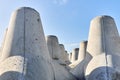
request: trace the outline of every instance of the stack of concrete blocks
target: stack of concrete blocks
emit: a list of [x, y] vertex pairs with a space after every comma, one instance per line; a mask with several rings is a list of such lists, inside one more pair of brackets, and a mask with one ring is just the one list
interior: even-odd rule
[[76, 67], [71, 70], [71, 73], [79, 79], [77, 80], [120, 80], [120, 62], [119, 64], [120, 58], [120, 40], [119, 33], [118, 33], [116, 25], [113, 18], [109, 16], [99, 16], [95, 18], [91, 21], [89, 36], [88, 41], [88, 42], [86, 50], [86, 55], [84, 56], [84, 60], [82, 57], [82, 60]]
[[120, 62], [119, 64], [120, 58], [120, 40], [119, 33], [118, 33], [116, 25], [113, 18], [109, 16], [99, 16], [95, 18], [91, 21], [89, 36], [88, 41], [82, 41], [80, 44], [80, 50], [77, 48], [72, 51], [72, 56], [70, 53], [69, 58], [74, 66], [69, 72], [63, 65], [67, 65], [68, 57], [67, 53], [64, 48], [64, 45], [60, 44], [59, 43], [57, 37], [52, 35], [47, 36], [45, 41], [45, 38], [39, 13], [35, 10], [31, 8], [27, 7], [22, 7], [13, 12], [8, 29], [6, 30], [0, 51], [0, 80], [53, 80], [120, 80]]
[[3, 47], [1, 53], [2, 54], [0, 58], [0, 80], [76, 80], [74, 76], [71, 74], [64, 68], [52, 60], [49, 53], [48, 48], [46, 43], [44, 34], [40, 17], [38, 12], [35, 10], [31, 8], [27, 7], [23, 7], [19, 9], [18, 9], [12, 14], [10, 22], [4, 42]]
[[81, 41], [80, 44], [78, 55], [77, 57], [78, 57], [76, 61], [75, 60], [72, 64], [68, 65], [72, 68], [74, 68], [85, 59], [86, 54], [87, 42], [88, 41]]

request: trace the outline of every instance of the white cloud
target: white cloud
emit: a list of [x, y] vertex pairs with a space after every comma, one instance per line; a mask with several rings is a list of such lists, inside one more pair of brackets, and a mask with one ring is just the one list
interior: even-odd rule
[[67, 0], [53, 0], [54, 4], [64, 5], [65, 4], [69, 1]]

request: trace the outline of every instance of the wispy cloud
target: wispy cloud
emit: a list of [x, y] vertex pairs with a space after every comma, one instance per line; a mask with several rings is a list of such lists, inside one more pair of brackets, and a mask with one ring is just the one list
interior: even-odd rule
[[69, 1], [67, 0], [53, 0], [53, 2], [54, 4], [63, 5], [67, 3]]
[[72, 47], [79, 46], [79, 43], [71, 43], [67, 44], [63, 44], [66, 46]]

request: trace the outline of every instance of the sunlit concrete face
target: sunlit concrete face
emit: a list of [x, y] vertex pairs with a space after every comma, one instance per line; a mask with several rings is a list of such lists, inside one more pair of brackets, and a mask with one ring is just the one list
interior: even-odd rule
[[78, 58], [79, 48], [76, 48], [72, 50], [72, 55], [71, 62], [73, 62], [77, 60]]
[[[42, 55], [37, 53], [39, 53], [39, 52], [43, 53], [45, 57], [48, 57], [48, 51], [46, 47], [48, 46], [45, 44], [45, 40], [43, 31], [40, 18], [39, 15], [40, 14], [33, 9], [27, 8], [22, 8], [20, 9], [19, 9], [14, 12], [13, 13], [11, 17], [10, 23], [9, 24], [8, 31], [6, 37], [5, 43], [4, 45], [5, 47], [3, 49], [3, 53], [2, 58], [4, 59], [12, 55], [21, 55], [23, 56], [25, 52], [31, 54], [29, 53], [33, 54], [34, 51], [35, 52], [34, 55]], [[40, 49], [38, 48], [41, 47]], [[41, 50], [44, 49], [46, 50]], [[31, 52], [32, 50], [33, 52]], [[40, 44], [42, 45], [39, 45]]]
[[[23, 69], [22, 74], [26, 69], [26, 73], [24, 77], [27, 80], [37, 80], [41, 79], [46, 80], [53, 80], [53, 75], [52, 66], [50, 62], [50, 58], [46, 42], [45, 43], [45, 38], [44, 34], [40, 17], [38, 12], [35, 10], [31, 8], [27, 7], [23, 7], [19, 9], [18, 9], [12, 14], [10, 22], [7, 33], [4, 44], [4, 47], [2, 53], [3, 53], [1, 57], [1, 61], [3, 64], [8, 63], [6, 60], [8, 61], [14, 61], [18, 57], [16, 56], [21, 57], [19, 61], [19, 57], [18, 59], [18, 63], [14, 62], [12, 63], [9, 62], [10, 66], [12, 66], [8, 68], [7, 65], [1, 65], [0, 68], [3, 69], [0, 73], [1, 75], [10, 70], [14, 70], [14, 68], [15, 64], [18, 66], [16, 67], [21, 67], [22, 71]], [[13, 80], [18, 80], [18, 78], [14, 77], [10, 79]], [[18, 65], [21, 61], [25, 61], [20, 65]], [[9, 76], [11, 75], [8, 75], [13, 73], [11, 72], [7, 75]], [[9, 58], [10, 57], [11, 57], [10, 60], [8, 60]], [[18, 71], [15, 72], [19, 72], [19, 68]], [[26, 68], [25, 65], [23, 65], [26, 64]], [[4, 67], [4, 68], [1, 67], [5, 66]], [[22, 65], [22, 67], [20, 66]], [[43, 76], [44, 75], [46, 76]]]

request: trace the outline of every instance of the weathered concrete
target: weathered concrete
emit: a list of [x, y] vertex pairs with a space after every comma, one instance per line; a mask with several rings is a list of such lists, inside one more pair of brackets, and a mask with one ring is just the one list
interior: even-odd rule
[[47, 45], [48, 47], [49, 53], [52, 58], [57, 60], [60, 59], [60, 54], [59, 45], [58, 38], [56, 36], [52, 35], [48, 35], [46, 38]]
[[120, 60], [120, 56], [119, 56], [120, 51], [119, 49], [120, 47], [119, 42], [120, 44], [119, 35], [113, 18], [109, 16], [99, 16], [92, 20], [91, 25], [90, 33], [89, 36], [90, 36], [88, 40], [88, 45], [87, 50], [93, 57], [93, 58], [89, 63], [86, 69], [85, 76], [86, 74], [86, 80], [118, 80], [120, 79], [119, 74], [120, 76], [120, 63], [118, 63]]
[[79, 48], [76, 48], [72, 50], [72, 56], [71, 61], [72, 63], [76, 61], [78, 58]]
[[[12, 64], [12, 61], [14, 61], [14, 57], [13, 59], [9, 61], [8, 59], [6, 62], [6, 58], [7, 60], [8, 58], [14, 56], [16, 60], [17, 56], [19, 56], [23, 57], [22, 62], [23, 60], [25, 65], [25, 60], [27, 60], [27, 66], [26, 68], [23, 64], [23, 73], [26, 70], [25, 76], [23, 78], [25, 78], [25, 80], [54, 80], [54, 76], [50, 58], [46, 42], [45, 43], [45, 38], [44, 34], [40, 17], [38, 12], [33, 9], [27, 7], [23, 7], [21, 8], [16, 10], [12, 15], [8, 29], [4, 46], [3, 51], [3, 53], [1, 57], [1, 62], [2, 60], [3, 64], [0, 64], [0, 65], [5, 67], [5, 69], [6, 70], [1, 71], [0, 74], [1, 77], [4, 72], [8, 73], [6, 72], [10, 71], [10, 73], [13, 69], [14, 72], [14, 68], [16, 68], [14, 63], [19, 66], [19, 62], [22, 60], [18, 60], [18, 63], [14, 62]], [[14, 80], [20, 80], [21, 78], [16, 78], [16, 76], [12, 78], [9, 79]], [[4, 64], [5, 64], [9, 63], [11, 67], [12, 65], [13, 67], [6, 68], [9, 65], [2, 65]], [[19, 69], [15, 71], [15, 72], [19, 72]], [[10, 74], [9, 72], [8, 76], [11, 76], [11, 72]], [[4, 79], [0, 79], [1, 80], [6, 80]], [[16, 75], [18, 74], [13, 74]], [[18, 76], [20, 76], [19, 74]]]
[[25, 80], [25, 78], [26, 70], [25, 70], [27, 65], [28, 64], [24, 63], [24, 57], [20, 56], [12, 56], [14, 57], [10, 57], [6, 59], [2, 62], [0, 64], [0, 80]]

